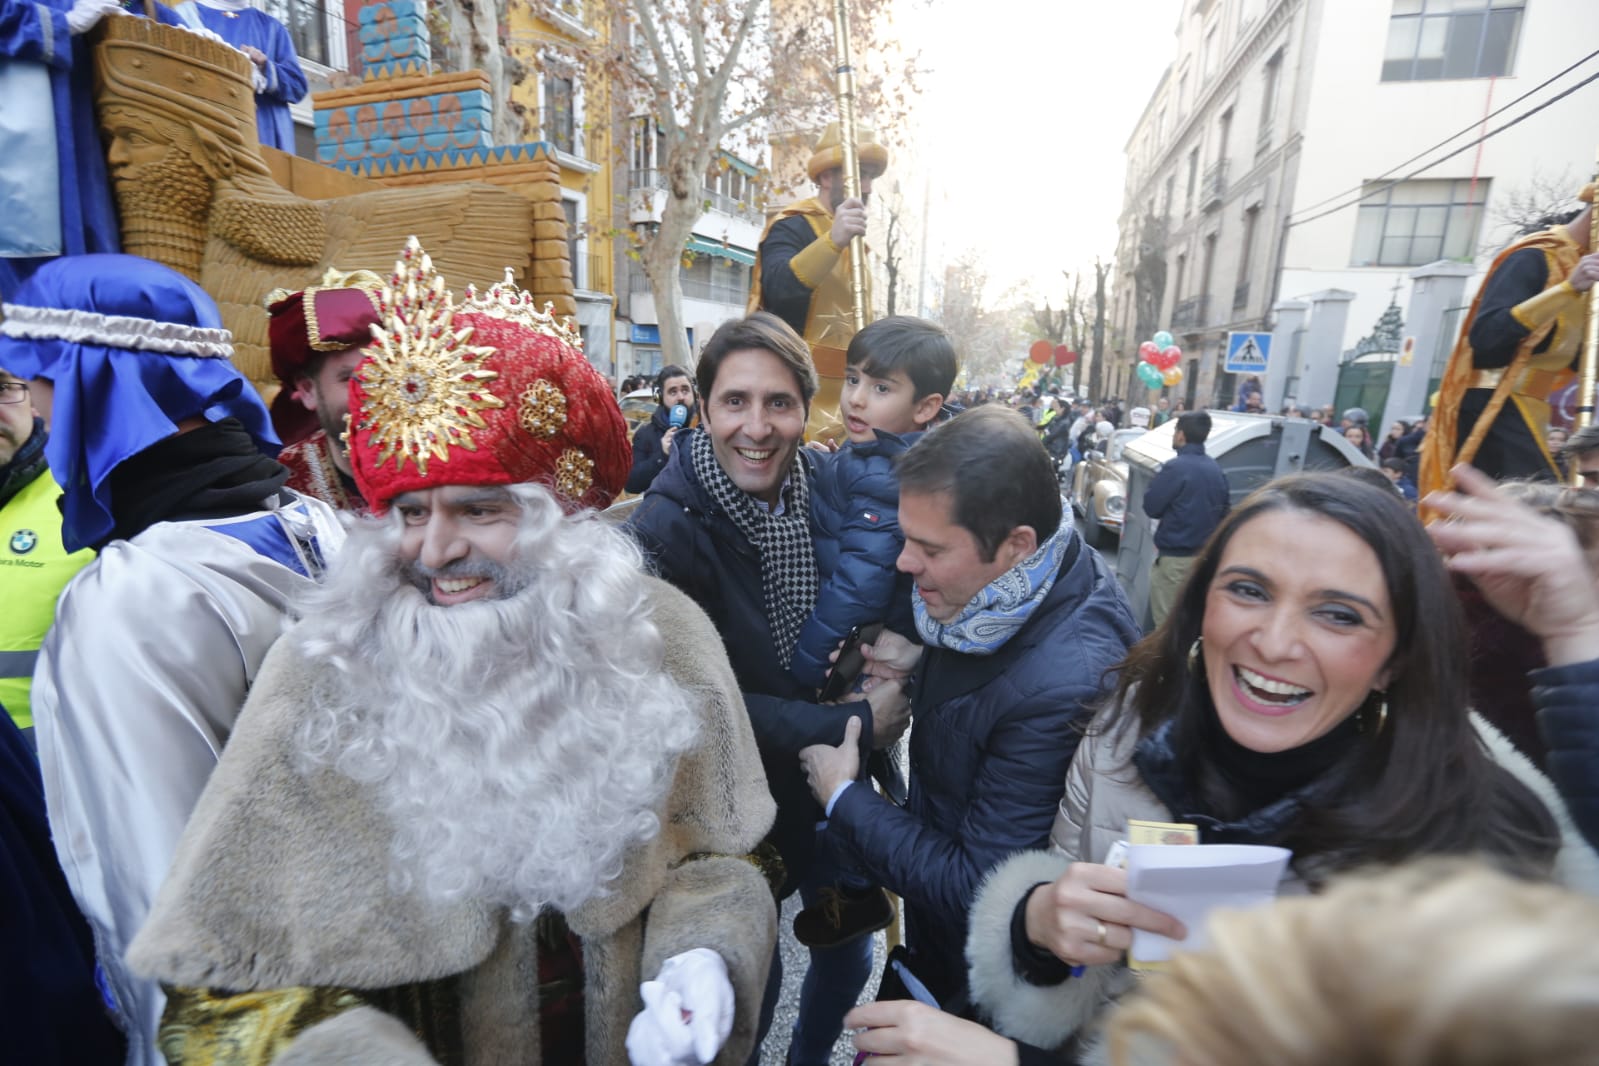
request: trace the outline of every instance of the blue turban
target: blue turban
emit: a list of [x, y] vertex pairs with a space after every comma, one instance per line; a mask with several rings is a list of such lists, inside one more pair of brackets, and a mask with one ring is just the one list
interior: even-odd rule
[[231, 363], [232, 341], [214, 302], [201, 288], [173, 270], [141, 257], [115, 253], [60, 257], [41, 266], [2, 308], [6, 319], [0, 323], [0, 366], [20, 379], [43, 378], [54, 382], [54, 402], [46, 456], [53, 475], [64, 491], [63, 541], [69, 551], [103, 541], [114, 528], [108, 479], [118, 465], [178, 431], [180, 421], [199, 417], [211, 422], [237, 418], [265, 456], [276, 457], [280, 448], [263, 401]]

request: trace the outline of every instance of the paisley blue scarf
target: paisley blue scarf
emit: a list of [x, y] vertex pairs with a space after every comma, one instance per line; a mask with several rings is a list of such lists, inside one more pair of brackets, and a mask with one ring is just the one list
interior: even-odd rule
[[912, 590], [913, 608], [917, 630], [925, 643], [968, 654], [987, 655], [995, 653], [1022, 627], [1047, 596], [1058, 575], [1070, 534], [1068, 525], [1064, 525], [1031, 555], [979, 591], [954, 620], [944, 624], [932, 619], [918, 590]]

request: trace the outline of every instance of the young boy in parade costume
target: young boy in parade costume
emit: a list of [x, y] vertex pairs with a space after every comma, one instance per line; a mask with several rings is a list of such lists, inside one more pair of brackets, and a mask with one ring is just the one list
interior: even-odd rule
[[[837, 453], [818, 462], [811, 495], [811, 523], [820, 585], [815, 608], [801, 629], [789, 669], [800, 682], [821, 688], [827, 679], [832, 654], [853, 630], [880, 623], [912, 640], [918, 640], [912, 615], [910, 579], [895, 568], [905, 540], [898, 524], [898, 486], [893, 465], [939, 417], [959, 367], [950, 337], [935, 323], [909, 316], [890, 316], [866, 326], [850, 341], [839, 409], [848, 440]], [[887, 926], [894, 915], [883, 890], [847, 873], [849, 861], [835, 855], [845, 872], [836, 891], [795, 917], [795, 937], [811, 947], [832, 947]], [[885, 752], [876, 752], [869, 767], [891, 792], [904, 789]]]

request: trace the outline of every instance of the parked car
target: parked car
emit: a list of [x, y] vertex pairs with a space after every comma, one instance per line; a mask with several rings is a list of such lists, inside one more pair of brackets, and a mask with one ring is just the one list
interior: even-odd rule
[[645, 389], [629, 393], [622, 397], [619, 403], [620, 409], [627, 424], [629, 437], [645, 422], [649, 420], [656, 410], [658, 403], [652, 390]]
[[1073, 508], [1082, 518], [1083, 534], [1090, 544], [1099, 545], [1105, 538], [1106, 532], [1119, 536], [1125, 520], [1128, 470], [1121, 453], [1127, 444], [1149, 432], [1142, 428], [1116, 430], [1101, 446], [1092, 450], [1074, 469], [1070, 498]]

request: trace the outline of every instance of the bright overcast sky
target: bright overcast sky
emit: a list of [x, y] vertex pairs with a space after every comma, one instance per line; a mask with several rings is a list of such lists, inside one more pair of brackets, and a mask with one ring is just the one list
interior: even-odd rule
[[994, 301], [1013, 284], [1027, 282], [1038, 296], [1060, 297], [1063, 269], [1091, 268], [1096, 254], [1110, 260], [1115, 250], [1124, 176], [1123, 146], [1166, 65], [1175, 58], [1175, 28], [1182, 0], [935, 0], [929, 5], [912, 2], [899, 21], [902, 39], [921, 48], [928, 75], [917, 109], [921, 128], [917, 146], [930, 172], [935, 201], [941, 188], [945, 201], [934, 211], [930, 243], [952, 261], [968, 248], [980, 252], [990, 277], [989, 300]]

